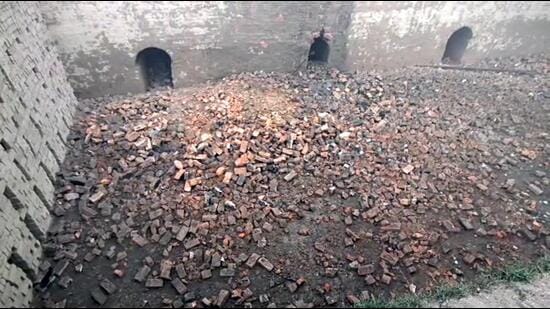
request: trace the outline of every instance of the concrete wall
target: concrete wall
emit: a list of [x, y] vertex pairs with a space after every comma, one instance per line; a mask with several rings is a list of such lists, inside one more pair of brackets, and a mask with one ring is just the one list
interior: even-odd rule
[[73, 110], [77, 102], [67, 81], [63, 67], [50, 43], [46, 41], [47, 33], [37, 3], [27, 2], [2, 2], [0, 4], [0, 307], [13, 307], [28, 306], [32, 296], [32, 282], [35, 277], [42, 251], [40, 241], [46, 234], [50, 221], [50, 213], [54, 192], [54, 178], [65, 153], [64, 138], [68, 133], [72, 118]]
[[207, 80], [219, 78], [235, 72], [255, 70], [276, 71], [292, 71], [306, 58], [314, 35], [324, 26], [332, 36], [330, 62], [335, 65], [343, 65], [345, 58], [345, 38], [353, 3], [349, 2], [239, 2], [220, 1], [216, 2], [201, 1], [196, 2], [107, 2], [84, 1], [80, 2], [43, 2], [42, 7], [49, 29], [59, 46], [61, 57], [77, 95], [83, 97], [144, 91], [144, 85], [134, 58], [140, 50], [149, 47], [163, 48], [172, 56], [174, 81], [176, 88]]
[[360, 69], [397, 67], [405, 65], [435, 63], [440, 61], [448, 38], [454, 31], [463, 26], [469, 26], [473, 31], [474, 35], [462, 60], [467, 64], [484, 57], [523, 55], [531, 53], [547, 52], [550, 48], [550, 3], [539, 1], [503, 1], [499, 2], [487, 1], [474, 2], [458, 1], [412, 1], [402, 2], [371, 1], [367, 2], [356, 2], [351, 19], [348, 41], [348, 54], [345, 68]]

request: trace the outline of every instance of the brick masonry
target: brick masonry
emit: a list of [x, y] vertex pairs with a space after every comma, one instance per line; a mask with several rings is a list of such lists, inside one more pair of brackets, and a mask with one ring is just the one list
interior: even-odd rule
[[516, 56], [549, 51], [550, 33], [550, 3], [542, 1], [356, 1], [354, 7], [348, 32], [346, 68], [365, 70], [376, 68], [399, 67], [408, 65], [438, 63], [443, 55], [447, 41], [452, 33], [464, 25], [472, 29], [473, 35], [463, 59], [467, 65], [487, 57]]
[[40, 261], [42, 250], [40, 242], [45, 235], [50, 224], [55, 175], [65, 154], [65, 138], [68, 133], [77, 101], [67, 80], [64, 69], [47, 35], [47, 31], [38, 7], [38, 3], [30, 2], [13, 2], [1, 1], [0, 6], [0, 307], [28, 307], [32, 298], [32, 287]]
[[292, 2], [272, 1], [166, 1], [154, 2], [134, 1], [130, 2], [70, 1], [42, 1], [41, 7], [49, 30], [59, 49], [61, 59], [65, 66], [72, 86], [79, 97], [93, 97], [111, 94], [144, 93], [145, 87], [135, 60], [138, 53], [147, 47], [155, 47], [165, 50], [172, 59], [172, 69], [175, 87], [183, 87], [245, 71], [295, 71], [306, 59], [315, 35], [324, 27], [331, 37], [329, 63], [335, 66], [343, 65], [346, 53], [346, 33], [354, 3], [346, 1], [296, 1]]
[[541, 1], [487, 1], [479, 2], [457, 1], [195, 1], [120, 2], [109, 1], [40, 1], [49, 31], [59, 48], [60, 56], [76, 94], [81, 97], [92, 97], [111, 94], [139, 93], [146, 90], [135, 61], [136, 55], [146, 47], [156, 47], [164, 50], [172, 57], [172, 69], [175, 87], [183, 87], [245, 71], [295, 71], [307, 56], [313, 37], [323, 26], [331, 36], [329, 64], [347, 71], [359, 70], [388, 69], [407, 65], [439, 63], [449, 36], [462, 26], [469, 26], [474, 34], [465, 55], [465, 63], [473, 63], [483, 57], [523, 55], [548, 51], [550, 39], [550, 3]]

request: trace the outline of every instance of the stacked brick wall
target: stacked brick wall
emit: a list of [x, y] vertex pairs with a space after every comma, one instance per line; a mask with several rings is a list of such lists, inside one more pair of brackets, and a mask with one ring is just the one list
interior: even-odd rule
[[45, 236], [50, 223], [50, 214], [54, 192], [54, 178], [65, 153], [65, 138], [68, 134], [73, 112], [77, 102], [67, 81], [64, 69], [48, 38], [37, 3], [29, 2], [13, 2], [1, 1], [0, 6], [0, 307], [29, 306], [32, 296], [32, 285], [36, 277], [42, 250], [40, 242]]

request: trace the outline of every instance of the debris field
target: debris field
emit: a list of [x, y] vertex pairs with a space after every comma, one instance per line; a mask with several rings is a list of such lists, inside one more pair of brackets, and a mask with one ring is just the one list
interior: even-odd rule
[[[532, 261], [548, 252], [550, 237], [548, 226], [550, 206], [550, 118], [549, 57], [540, 55], [524, 60], [537, 75], [407, 68], [381, 74], [354, 74], [317, 66], [295, 73], [243, 73], [196, 87], [82, 101], [68, 142], [69, 151], [57, 176], [54, 221], [44, 248], [46, 257], [37, 280], [37, 305], [49, 307], [153, 307], [194, 308], [215, 306], [234, 307], [285, 307], [350, 306], [373, 297], [387, 298], [430, 291], [439, 285], [473, 280], [480, 272], [520, 261]], [[518, 67], [517, 61], [503, 58], [494, 67]]]

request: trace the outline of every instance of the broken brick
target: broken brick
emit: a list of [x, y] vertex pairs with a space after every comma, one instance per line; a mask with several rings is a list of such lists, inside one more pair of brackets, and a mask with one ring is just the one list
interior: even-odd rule
[[288, 289], [291, 292], [289, 293], [293, 293], [298, 289], [298, 285], [294, 282], [287, 282], [286, 285]]
[[268, 271], [269, 271], [273, 270], [274, 266], [271, 262], [264, 257], [262, 257], [258, 259], [258, 263]]
[[91, 203], [96, 203], [100, 201], [105, 195], [106, 194], [102, 191], [98, 191], [98, 192], [94, 194], [89, 197], [89, 201], [93, 202]]
[[91, 294], [93, 300], [100, 305], [104, 305], [107, 301], [107, 295], [104, 294], [101, 290], [97, 289], [96, 289], [92, 291]]
[[142, 247], [148, 244], [150, 242], [144, 238], [140, 235], [136, 234], [132, 239], [132, 241], [138, 245], [138, 246]]
[[143, 266], [136, 274], [134, 278], [135, 281], [140, 282], [140, 283], [144, 281], [151, 270], [150, 267], [146, 266]]
[[171, 284], [176, 290], [180, 295], [184, 295], [187, 291], [187, 287], [185, 285], [180, 279], [176, 278], [171, 281]]
[[368, 285], [372, 285], [377, 282], [376, 281], [376, 280], [372, 275], [368, 275], [365, 280], [366, 284]]
[[253, 268], [256, 263], [260, 257], [258, 254], [254, 253], [252, 253], [249, 257], [246, 262], [246, 264], [249, 268]]
[[177, 265], [175, 269], [176, 269], [176, 273], [177, 273], [179, 278], [184, 279], [187, 275], [184, 265], [180, 263], [180, 264]]
[[292, 171], [289, 173], [285, 176], [284, 175], [284, 180], [288, 182], [295, 178], [297, 175], [298, 174], [294, 171]]
[[410, 165], [405, 166], [402, 170], [405, 174], [408, 174], [413, 171], [414, 167], [415, 166], [408, 164]]
[[367, 265], [360, 266], [357, 268], [357, 272], [359, 276], [365, 276], [374, 273], [374, 265], [371, 264]]
[[155, 278], [151, 278], [153, 279], [148, 279], [145, 284], [146, 287], [149, 288], [162, 288], [164, 284], [164, 281], [161, 279]]
[[464, 228], [464, 229], [469, 230], [473, 230], [474, 228], [474, 227], [471, 222], [467, 218], [461, 217], [460, 216], [459, 220], [461, 224]]
[[101, 289], [102, 288], [109, 294], [113, 294], [117, 289], [116, 285], [107, 279], [105, 279], [100, 282]]
[[347, 294], [349, 295], [346, 295], [346, 298], [348, 302], [352, 305], [356, 305], [360, 303], [360, 299], [355, 296], [351, 294]]
[[171, 270], [173, 266], [173, 264], [171, 261], [167, 260], [163, 260], [161, 263], [160, 268], [161, 274], [160, 272], [160, 277], [164, 279], [169, 280], [171, 279]]
[[395, 265], [398, 263], [399, 259], [399, 257], [395, 255], [388, 252], [383, 252], [380, 257], [383, 260], [391, 264], [391, 265]]
[[201, 277], [203, 280], [208, 279], [212, 277], [212, 273], [210, 269], [206, 269], [206, 270], [201, 271]]
[[192, 239], [191, 239], [186, 242], [185, 242], [184, 246], [186, 250], [188, 250], [197, 246], [200, 245], [200, 241], [196, 238]]
[[225, 306], [224, 305], [227, 301], [230, 295], [230, 292], [226, 290], [220, 290], [217, 297], [216, 306], [221, 307]]
[[468, 254], [464, 256], [463, 259], [466, 264], [469, 265], [473, 264], [476, 259], [476, 256], [475, 256], [471, 254]]

